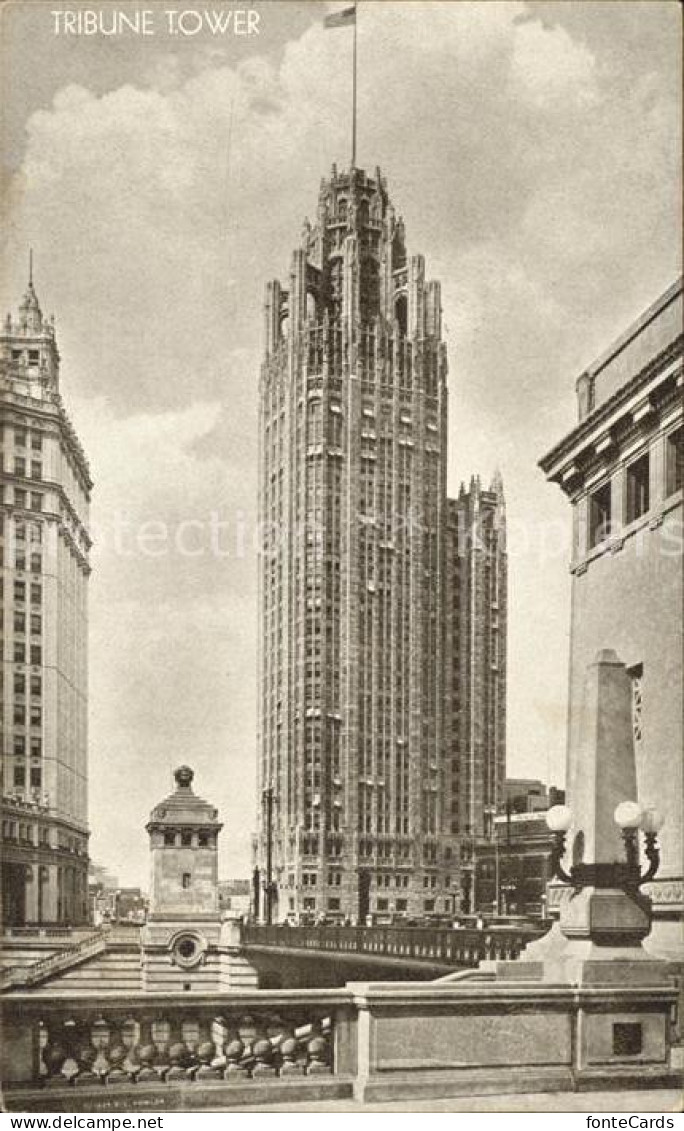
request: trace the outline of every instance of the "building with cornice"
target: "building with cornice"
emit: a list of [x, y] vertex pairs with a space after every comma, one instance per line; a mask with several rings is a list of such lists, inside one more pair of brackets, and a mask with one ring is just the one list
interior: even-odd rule
[[427, 281], [423, 256], [409, 255], [403, 221], [394, 211], [382, 173], [334, 169], [321, 185], [315, 223], [306, 221], [287, 284], [269, 283], [265, 303], [265, 354], [260, 381], [260, 526], [263, 533], [259, 567], [260, 644], [259, 675], [258, 831], [255, 846], [263, 918], [316, 917], [350, 918], [453, 914], [459, 901], [459, 838], [453, 811], [448, 698], [449, 666], [445, 618], [447, 553], [446, 523], [447, 371], [439, 282]]
[[572, 781], [580, 749], [578, 726], [586, 669], [600, 649], [611, 648], [628, 668], [632, 683], [633, 733], [639, 801], [662, 812], [661, 863], [656, 879], [646, 887], [654, 905], [654, 925], [647, 946], [660, 956], [682, 956], [681, 916], [684, 906], [682, 885], [684, 764], [682, 653], [682, 557], [684, 457], [682, 342], [682, 284], [681, 279], [661, 295], [577, 381], [578, 424], [540, 462], [549, 480], [559, 484], [571, 503], [573, 518], [568, 764], [568, 781]]
[[0, 339], [0, 435], [2, 446], [2, 666], [0, 690], [2, 717], [2, 911], [4, 925], [52, 924], [77, 925], [88, 919], [88, 874], [87, 593], [90, 570], [89, 504], [92, 485], [87, 460], [61, 399], [58, 350], [53, 319], [44, 318], [31, 280], [15, 320], [8, 314]]

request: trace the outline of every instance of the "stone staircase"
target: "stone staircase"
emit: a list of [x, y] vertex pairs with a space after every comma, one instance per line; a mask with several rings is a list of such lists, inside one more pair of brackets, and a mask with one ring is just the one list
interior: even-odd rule
[[88, 993], [139, 993], [141, 989], [140, 954], [139, 947], [129, 944], [112, 944], [108, 941], [106, 949], [102, 952], [46, 979], [36, 989], [54, 996]]

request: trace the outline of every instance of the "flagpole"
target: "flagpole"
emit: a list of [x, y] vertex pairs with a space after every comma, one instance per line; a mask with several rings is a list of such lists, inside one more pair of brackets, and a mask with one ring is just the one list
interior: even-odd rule
[[353, 170], [356, 165], [357, 131], [357, 28], [359, 4], [357, 0], [355, 7], [353, 29], [353, 64], [352, 87], [352, 149], [351, 166]]

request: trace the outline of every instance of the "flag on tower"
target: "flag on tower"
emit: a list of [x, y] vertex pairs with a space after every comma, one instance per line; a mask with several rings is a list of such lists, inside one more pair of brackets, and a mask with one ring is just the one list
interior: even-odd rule
[[326, 16], [324, 22], [324, 27], [328, 29], [332, 28], [352, 26], [356, 23], [356, 4], [346, 8], [332, 13]]

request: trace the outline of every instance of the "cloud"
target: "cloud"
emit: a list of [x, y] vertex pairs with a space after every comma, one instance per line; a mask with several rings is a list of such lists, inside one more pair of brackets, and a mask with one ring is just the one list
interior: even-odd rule
[[536, 20], [527, 20], [517, 25], [514, 32], [511, 66], [511, 79], [513, 88], [539, 108], [565, 109], [569, 106], [592, 107], [599, 99], [594, 55], [582, 44], [575, 42], [563, 27], [548, 28]]

